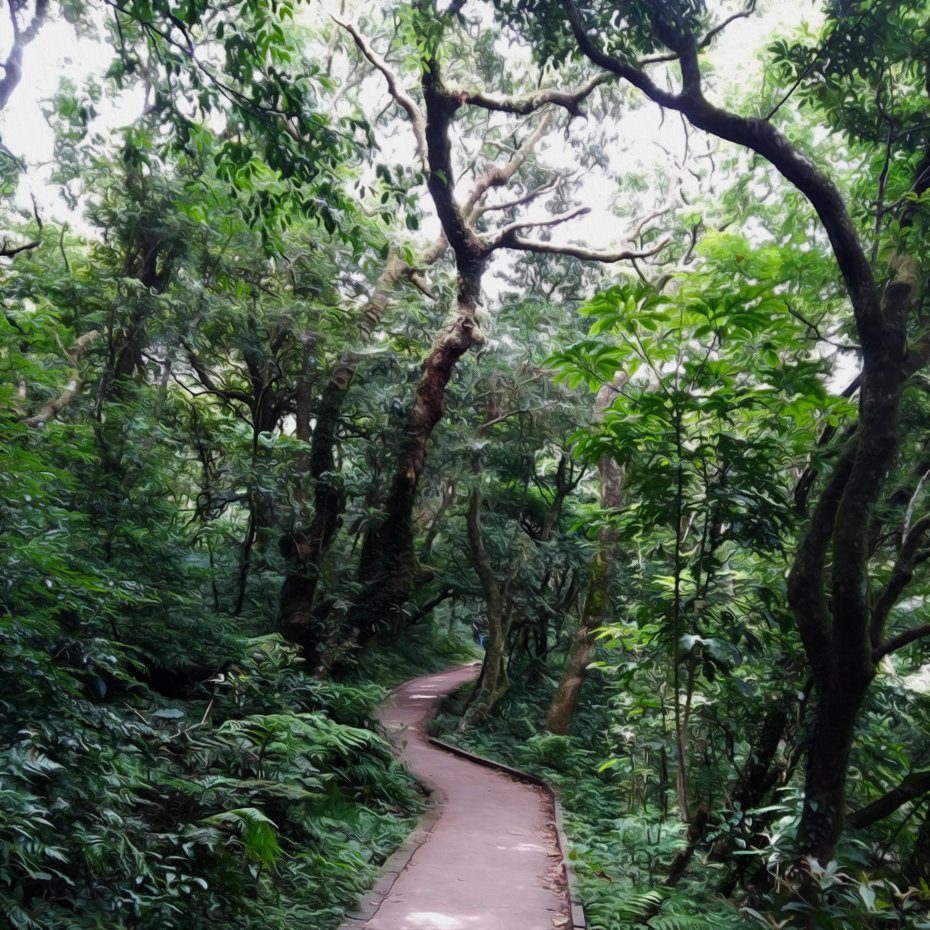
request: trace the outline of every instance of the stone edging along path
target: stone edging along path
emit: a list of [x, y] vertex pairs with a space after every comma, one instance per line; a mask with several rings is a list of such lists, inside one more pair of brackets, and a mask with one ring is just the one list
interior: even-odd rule
[[[469, 679], [461, 674], [475, 669], [473, 665], [415, 679], [397, 689], [396, 694], [416, 683], [456, 675], [458, 680], [443, 692], [431, 694], [427, 712], [411, 721], [411, 727], [421, 743], [507, 776], [514, 781], [542, 789], [554, 812], [554, 824], [561, 864], [567, 891], [568, 913], [554, 926], [570, 930], [586, 930], [584, 911], [577, 894], [574, 871], [565, 854], [568, 846], [564, 831], [562, 810], [557, 793], [552, 785], [530, 774], [468, 751], [439, 739], [425, 735], [424, 725], [435, 715], [439, 702], [449, 691]], [[383, 865], [376, 883], [344, 921], [340, 930], [363, 930], [372, 920], [375, 927], [404, 930], [387, 922], [391, 918], [378, 914], [402, 873], [407, 869], [416, 853], [431, 836], [442, 815], [448, 799], [444, 791], [419, 772], [414, 771], [418, 780], [429, 793], [430, 807], [426, 814], [405, 842]], [[461, 917], [459, 922], [453, 920], [447, 923], [442, 915], [436, 915], [438, 922], [417, 925], [455, 929], [459, 927], [483, 930], [471, 917]], [[439, 880], [449, 883], [450, 894], [456, 891], [455, 881], [462, 882], [463, 878], [443, 874]], [[529, 927], [508, 926], [507, 930], [537, 930]], [[489, 850], [496, 837], [489, 835]], [[414, 700], [424, 700], [423, 695], [415, 695]], [[422, 868], [423, 859], [419, 859], [417, 869]]]

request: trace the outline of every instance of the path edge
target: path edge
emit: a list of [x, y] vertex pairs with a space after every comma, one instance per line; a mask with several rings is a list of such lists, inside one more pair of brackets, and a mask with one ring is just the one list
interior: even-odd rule
[[[477, 754], [439, 738], [430, 736], [423, 732], [428, 742], [438, 748], [471, 762], [497, 771], [540, 788], [546, 793], [552, 802], [554, 813], [554, 824], [561, 853], [570, 911], [570, 923], [566, 930], [587, 930], [587, 923], [583, 905], [577, 887], [577, 878], [573, 864], [568, 857], [569, 842], [564, 827], [564, 813], [559, 790], [548, 781], [532, 774], [497, 761]], [[424, 720], [424, 724], [433, 718], [436, 714], [430, 714]]]
[[439, 818], [446, 799], [445, 793], [432, 783], [418, 775], [414, 775], [416, 781], [428, 794], [428, 807], [401, 845], [380, 866], [375, 882], [352, 909], [346, 913], [337, 930], [358, 930], [376, 914], [398, 878], [418, 850], [426, 841]]
[[[558, 789], [548, 781], [532, 774], [473, 752], [428, 734], [427, 726], [438, 714], [446, 694], [435, 701], [417, 727], [422, 737], [429, 743], [437, 748], [476, 764], [492, 769], [542, 789], [553, 803], [554, 825], [561, 854], [569, 908], [569, 925], [564, 930], [588, 930], [584, 908], [577, 889], [577, 878], [573, 864], [568, 857], [569, 842], [564, 827], [564, 813]], [[381, 865], [375, 882], [354, 907], [346, 913], [336, 930], [361, 930], [363, 924], [375, 915], [401, 873], [428, 838], [432, 829], [441, 816], [446, 794], [433, 783], [416, 773], [412, 773], [415, 779], [428, 794], [428, 808], [405, 840]], [[450, 673], [471, 666], [480, 666], [480, 661], [443, 670]]]

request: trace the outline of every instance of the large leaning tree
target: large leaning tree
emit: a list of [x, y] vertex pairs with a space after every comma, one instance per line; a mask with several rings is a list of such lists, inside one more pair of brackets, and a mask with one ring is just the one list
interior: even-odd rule
[[849, 132], [861, 152], [883, 164], [870, 192], [874, 210], [846, 197], [816, 156], [778, 127], [785, 100], [743, 113], [708, 100], [704, 51], [724, 37], [728, 23], [753, 14], [756, 3], [717, 16], [706, 4], [661, 0], [651, 3], [576, 3], [571, 0], [521, 0], [499, 4], [548, 61], [579, 55], [637, 89], [657, 106], [683, 114], [694, 127], [754, 152], [808, 199], [826, 235], [846, 290], [862, 363], [856, 424], [837, 448], [832, 468], [814, 494], [808, 526], [792, 561], [788, 594], [816, 688], [816, 710], [807, 762], [804, 806], [796, 841], [796, 854], [828, 862], [844, 823], [846, 773], [860, 708], [883, 658], [930, 633], [930, 623], [889, 629], [889, 615], [925, 556], [927, 521], [918, 493], [912, 501], [913, 516], [894, 534], [892, 547], [876, 546], [877, 508], [885, 498], [888, 474], [899, 464], [901, 407], [930, 359], [930, 333], [927, 329], [924, 282], [928, 258], [920, 236], [927, 214], [923, 198], [930, 183], [930, 142], [927, 131], [930, 44], [922, 26], [923, 4], [875, 3], [828, 3], [826, 25], [816, 43], [782, 50], [783, 99], [796, 92], [818, 107], [825, 128]]
[[[385, 83], [390, 104], [398, 109], [414, 139], [414, 176], [422, 181], [441, 232], [417, 257], [392, 253], [371, 294], [359, 312], [359, 346], [370, 341], [394, 289], [402, 280], [414, 280], [427, 295], [432, 290], [420, 277], [446, 253], [454, 265], [454, 294], [448, 316], [424, 356], [413, 402], [404, 425], [398, 459], [379, 503], [383, 516], [369, 527], [361, 548], [358, 577], [361, 593], [348, 612], [348, 631], [363, 641], [385, 626], [424, 580], [416, 561], [414, 541], [414, 509], [430, 439], [443, 414], [446, 391], [460, 358], [484, 339], [478, 320], [484, 275], [495, 255], [504, 252], [569, 256], [585, 262], [612, 263], [655, 255], [662, 247], [599, 249], [550, 241], [548, 231], [588, 212], [571, 203], [538, 219], [526, 211], [550, 198], [558, 179], [540, 170], [536, 157], [560, 128], [555, 115], [561, 111], [569, 119], [582, 115], [582, 104], [611, 76], [582, 74], [571, 88], [546, 88], [526, 93], [495, 93], [460, 82], [452, 67], [457, 43], [472, 41], [453, 13], [445, 13], [426, 1], [399, 13], [394, 52], [380, 52], [361, 24], [339, 20], [364, 63]], [[286, 545], [292, 567], [282, 594], [282, 628], [287, 636], [309, 648], [320, 645], [314, 608], [320, 561], [336, 532], [340, 508], [338, 491], [326, 478], [333, 466], [333, 431], [356, 368], [355, 353], [350, 350], [332, 376], [311, 443], [310, 468], [315, 491], [315, 516], [307, 527], [295, 533]], [[455, 131], [461, 125], [464, 139], [481, 139], [493, 117], [493, 132], [479, 157], [461, 150]], [[497, 53], [483, 49], [483, 55], [497, 58], [499, 70], [505, 68]], [[403, 70], [388, 61], [392, 53], [405, 64]]]

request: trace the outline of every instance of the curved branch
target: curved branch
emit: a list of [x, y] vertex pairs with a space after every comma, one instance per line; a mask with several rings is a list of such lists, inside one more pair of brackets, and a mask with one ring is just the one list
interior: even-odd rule
[[79, 370], [79, 364], [82, 357], [87, 348], [100, 334], [98, 330], [91, 330], [76, 339], [67, 352], [69, 363], [75, 369], [75, 373], [59, 396], [42, 407], [38, 413], [24, 420], [26, 425], [33, 428], [44, 425], [47, 421], [57, 416], [60, 411], [74, 400], [81, 392], [83, 388], [83, 379]]
[[488, 204], [475, 208], [469, 215], [472, 223], [487, 213], [514, 209], [532, 202], [545, 194], [552, 192], [557, 184], [554, 180], [529, 191], [524, 195], [501, 203]]
[[882, 334], [883, 316], [873, 273], [841, 194], [831, 180], [816, 167], [810, 159], [800, 153], [785, 136], [765, 120], [740, 116], [715, 106], [704, 98], [698, 62], [699, 46], [692, 36], [679, 34], [667, 23], [657, 22], [659, 37], [677, 56], [681, 69], [683, 90], [677, 94], [661, 88], [642, 70], [605, 52], [595, 43], [572, 0], [561, 0], [570, 28], [582, 52], [594, 63], [631, 84], [660, 106], [683, 113], [693, 125], [721, 138], [751, 149], [766, 159], [805, 196], [814, 208], [829, 237], [833, 251], [847, 287], [861, 335]]
[[551, 254], [577, 258], [581, 260], [598, 262], [608, 264], [626, 260], [630, 260], [649, 257], [656, 254], [668, 245], [669, 240], [665, 239], [653, 248], [645, 250], [624, 250], [613, 252], [604, 252], [573, 245], [562, 245], [523, 239], [515, 235], [508, 238], [501, 246], [512, 249], [542, 254]]
[[0, 246], [0, 257], [12, 257], [23, 252], [38, 248], [41, 244], [41, 240], [35, 240], [19, 246], [13, 247], [7, 247], [5, 239], [1, 248]]
[[553, 118], [551, 113], [546, 113], [534, 131], [529, 134], [512, 155], [509, 161], [502, 165], [494, 164], [477, 180], [462, 207], [462, 212], [471, 224], [478, 217], [477, 206], [489, 189], [496, 187], [501, 187], [510, 181], [526, 161], [530, 154], [551, 126]]
[[398, 78], [385, 61], [374, 49], [353, 23], [333, 17], [334, 22], [350, 34], [358, 48], [371, 65], [383, 75], [387, 84], [389, 94], [394, 100], [407, 114], [416, 142], [418, 159], [425, 174], [428, 170], [426, 132], [426, 118], [412, 97], [401, 88]]
[[[747, 18], [755, 12], [756, 6], [756, 0], [749, 0], [745, 8], [731, 15], [709, 30], [698, 43], [698, 48], [703, 49], [709, 46], [714, 39], [732, 23], [741, 19]], [[677, 60], [678, 56], [674, 54], [650, 56], [639, 61], [640, 67], [647, 64], [671, 62]]]
[[550, 219], [532, 221], [528, 220], [515, 222], [502, 229], [495, 231], [493, 237], [488, 240], [486, 247], [489, 252], [497, 248], [509, 246], [510, 241], [514, 239], [520, 230], [532, 228], [550, 228], [572, 220], [590, 213], [590, 207], [580, 207]]
[[788, 599], [796, 618], [804, 647], [818, 682], [830, 681], [835, 660], [831, 643], [831, 618], [824, 591], [824, 575], [826, 554], [830, 544], [837, 510], [853, 469], [858, 450], [860, 438], [858, 433], [853, 435], [842, 451], [829, 481], [823, 491], [812, 516], [809, 527], [798, 548], [795, 561], [788, 576]]
[[613, 75], [607, 72], [600, 72], [575, 91], [565, 91], [549, 89], [519, 97], [502, 97], [480, 91], [451, 91], [464, 103], [492, 111], [523, 115], [528, 115], [550, 104], [563, 108], [573, 117], [586, 116], [580, 105], [597, 87], [614, 79]]
[[925, 624], [905, 631], [891, 638], [880, 645], [873, 653], [873, 659], [875, 663], [885, 656], [897, 651], [914, 642], [930, 636], [930, 624]]
[[863, 829], [889, 816], [905, 804], [930, 792], [930, 771], [909, 773], [899, 784], [884, 795], [863, 808], [850, 814], [847, 819], [847, 824], [854, 829]]

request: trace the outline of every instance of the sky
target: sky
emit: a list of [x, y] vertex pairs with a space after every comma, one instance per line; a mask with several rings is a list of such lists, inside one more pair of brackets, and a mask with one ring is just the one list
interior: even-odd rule
[[[92, 38], [78, 38], [70, 25], [59, 21], [47, 23], [35, 41], [26, 49], [23, 79], [0, 118], [0, 139], [31, 168], [18, 199], [24, 207], [34, 195], [43, 211], [60, 217], [67, 208], [47, 182], [53, 151], [54, 137], [43, 113], [44, 102], [54, 94], [63, 78], [78, 84], [105, 68], [109, 53], [106, 47]], [[762, 64], [757, 52], [767, 35], [793, 27], [801, 18], [817, 18], [814, 4], [769, 0], [753, 18], [736, 22], [727, 27], [726, 40], [713, 49], [715, 81], [723, 94], [760, 83]], [[611, 147], [611, 159], [622, 161], [625, 170], [647, 169], [665, 156], [663, 149], [679, 154], [685, 143], [680, 121], [650, 105], [628, 111], [618, 125], [618, 143]], [[629, 221], [616, 219], [611, 209], [615, 191], [593, 172], [579, 196], [593, 211], [584, 220], [582, 237], [579, 224], [568, 224], [557, 233], [567, 239], [588, 238], [619, 244], [629, 230]], [[99, 102], [99, 116], [93, 128], [103, 132], [131, 121], [142, 107], [141, 91], [115, 98], [110, 96]], [[0, 50], [9, 44], [9, 23], [0, 19]], [[573, 159], [572, 154], [549, 151], [549, 158], [556, 163]], [[707, 147], [707, 142], [693, 135], [692, 147]], [[80, 226], [79, 218], [71, 215], [67, 220]]]

